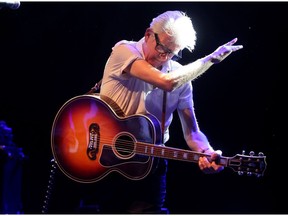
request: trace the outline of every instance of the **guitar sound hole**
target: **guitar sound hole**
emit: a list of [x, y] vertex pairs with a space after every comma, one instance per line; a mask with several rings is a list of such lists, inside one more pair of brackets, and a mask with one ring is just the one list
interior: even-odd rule
[[122, 135], [118, 137], [115, 144], [115, 148], [118, 154], [119, 154], [124, 157], [130, 156], [130, 155], [134, 153], [134, 142], [130, 135]]

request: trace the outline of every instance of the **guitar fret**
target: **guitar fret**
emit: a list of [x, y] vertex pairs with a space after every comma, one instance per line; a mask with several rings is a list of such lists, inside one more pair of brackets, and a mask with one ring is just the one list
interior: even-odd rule
[[192, 157], [194, 161], [198, 161], [200, 156], [196, 154], [192, 154]]
[[176, 151], [173, 152], [173, 157], [176, 158], [177, 158], [178, 154], [178, 152]]

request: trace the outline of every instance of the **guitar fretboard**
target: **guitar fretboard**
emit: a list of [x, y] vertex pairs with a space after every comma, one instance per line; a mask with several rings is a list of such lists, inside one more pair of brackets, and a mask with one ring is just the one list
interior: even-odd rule
[[[182, 161], [198, 163], [199, 157], [204, 156], [208, 157], [206, 158], [210, 158], [212, 157], [208, 154], [198, 152], [170, 147], [165, 146], [161, 145], [156, 145], [138, 142], [137, 141], [136, 148], [136, 153], [138, 154], [150, 156], [163, 158]], [[228, 163], [229, 158], [221, 156], [220, 161], [217, 163], [226, 167]]]

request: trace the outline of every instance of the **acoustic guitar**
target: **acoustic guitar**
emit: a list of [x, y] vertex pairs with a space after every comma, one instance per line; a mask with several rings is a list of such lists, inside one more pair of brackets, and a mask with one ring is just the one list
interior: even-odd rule
[[[67, 101], [58, 111], [54, 120], [51, 133], [51, 146], [54, 158], [58, 166], [65, 175], [75, 181], [83, 183], [90, 183], [99, 181], [112, 172], [117, 172], [129, 179], [134, 180], [139, 180], [145, 178], [152, 170], [154, 159], [161, 158], [197, 163], [200, 156], [205, 156], [209, 159], [211, 155], [208, 154], [165, 146], [161, 142], [161, 126], [156, 117], [150, 114], [138, 114], [129, 116], [125, 116], [119, 107], [107, 98], [101, 97], [96, 93], [76, 96]], [[217, 162], [225, 167], [229, 167], [239, 174], [255, 175], [259, 177], [264, 175], [266, 167], [266, 156], [260, 152], [257, 156], [251, 151], [249, 155], [241, 154], [237, 154], [232, 157], [227, 157], [221, 156]]]

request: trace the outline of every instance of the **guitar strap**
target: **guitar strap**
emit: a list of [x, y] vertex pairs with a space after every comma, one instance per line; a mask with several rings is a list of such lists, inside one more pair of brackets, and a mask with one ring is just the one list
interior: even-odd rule
[[96, 86], [94, 86], [85, 94], [90, 94], [95, 92], [99, 90], [102, 82], [102, 79], [98, 81], [95, 85]]

